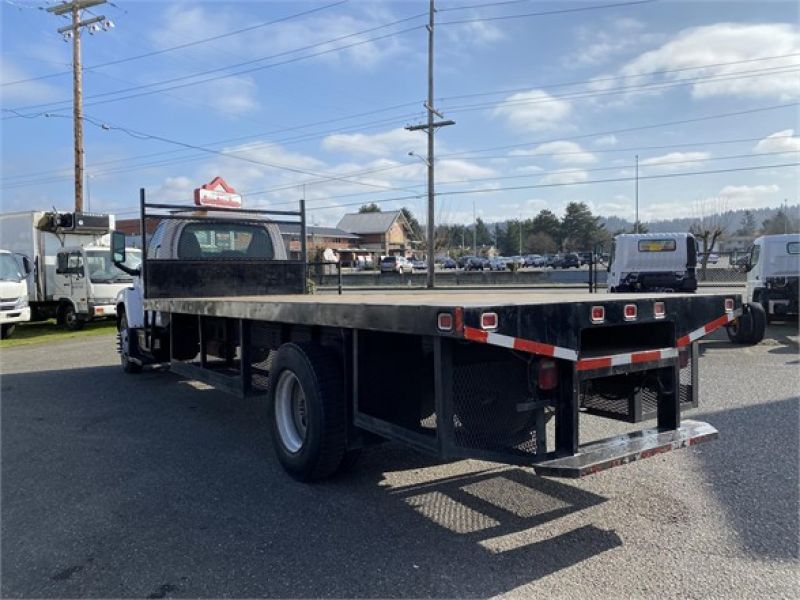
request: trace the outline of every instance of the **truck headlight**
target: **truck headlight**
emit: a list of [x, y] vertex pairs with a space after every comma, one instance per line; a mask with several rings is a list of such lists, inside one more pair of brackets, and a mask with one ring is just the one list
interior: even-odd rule
[[27, 294], [24, 295], [20, 297], [19, 297], [15, 305], [16, 308], [23, 308], [27, 307], [29, 303], [29, 299]]

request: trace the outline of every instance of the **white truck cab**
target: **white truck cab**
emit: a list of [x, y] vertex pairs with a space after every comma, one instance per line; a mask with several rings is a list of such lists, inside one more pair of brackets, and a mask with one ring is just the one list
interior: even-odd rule
[[609, 262], [607, 284], [609, 293], [624, 292], [694, 292], [697, 287], [696, 275], [697, 253], [695, 237], [689, 233], [648, 233], [646, 234], [620, 234], [614, 238]]
[[29, 321], [31, 316], [29, 304], [27, 277], [31, 270], [31, 266], [28, 258], [5, 250], [0, 250], [0, 338], [5, 339], [11, 336], [17, 323]]
[[800, 234], [764, 235], [754, 241], [748, 261], [746, 289], [744, 301], [758, 303], [764, 308], [768, 320], [798, 315], [798, 282], [800, 278]]
[[[116, 316], [117, 297], [121, 291], [132, 284], [133, 277], [117, 268], [111, 261], [110, 248], [106, 246], [76, 246], [61, 248], [56, 255], [56, 263], [53, 278], [53, 299], [65, 304], [60, 317], [68, 328], [78, 328], [83, 320], [95, 318]], [[126, 264], [133, 268], [137, 268], [141, 262], [141, 251], [130, 248], [126, 255]]]

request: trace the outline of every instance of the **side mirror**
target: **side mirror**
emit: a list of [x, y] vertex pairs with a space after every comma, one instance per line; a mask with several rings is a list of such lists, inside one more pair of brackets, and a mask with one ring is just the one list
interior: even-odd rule
[[62, 253], [57, 255], [57, 259], [56, 272], [59, 274], [63, 274], [67, 272], [68, 266], [68, 255]]
[[26, 276], [33, 272], [34, 268], [32, 262], [30, 258], [26, 256], [23, 256], [22, 259], [23, 270], [24, 270]]
[[113, 231], [111, 234], [111, 254], [112, 262], [117, 265], [125, 262], [126, 256], [125, 250], [126, 242], [126, 237], [124, 233], [119, 231]]

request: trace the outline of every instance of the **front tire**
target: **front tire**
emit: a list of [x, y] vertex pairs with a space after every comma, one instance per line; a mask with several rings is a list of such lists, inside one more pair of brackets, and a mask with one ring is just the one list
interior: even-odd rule
[[747, 310], [747, 305], [744, 305], [742, 314], [727, 325], [726, 331], [730, 341], [739, 344], [745, 344], [749, 342], [753, 331], [753, 321], [750, 314]]
[[119, 321], [118, 330], [119, 349], [121, 364], [124, 372], [133, 374], [142, 372], [142, 365], [131, 361], [131, 353], [135, 343], [131, 331], [128, 327], [126, 314], [123, 311]]
[[71, 331], [78, 331], [84, 328], [84, 322], [76, 312], [74, 306], [71, 304], [66, 304], [62, 309], [62, 322], [67, 329]]
[[281, 346], [275, 355], [269, 379], [267, 402], [274, 449], [283, 468], [295, 479], [306, 482], [329, 477], [339, 469], [346, 452], [346, 408], [342, 373], [338, 356], [330, 350], [313, 343], [288, 343]]
[[753, 325], [749, 340], [750, 344], [758, 344], [764, 339], [767, 323], [767, 314], [764, 308], [761, 304], [756, 302], [749, 305], [751, 318]]
[[15, 324], [3, 324], [0, 330], [0, 339], [6, 339], [10, 338], [12, 334], [15, 329]]

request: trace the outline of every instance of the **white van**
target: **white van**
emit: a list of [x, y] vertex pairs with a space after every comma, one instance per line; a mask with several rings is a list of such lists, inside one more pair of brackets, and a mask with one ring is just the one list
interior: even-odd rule
[[747, 265], [747, 279], [744, 302], [758, 302], [764, 309], [768, 320], [796, 317], [798, 313], [798, 290], [800, 279], [800, 234], [764, 235], [755, 240], [751, 249]]
[[31, 266], [28, 258], [5, 250], [0, 250], [0, 338], [5, 339], [11, 336], [17, 323], [29, 321], [31, 316], [29, 304], [27, 277], [31, 270]]
[[697, 288], [696, 272], [697, 260], [696, 238], [690, 233], [647, 233], [645, 234], [621, 234], [614, 238], [609, 262], [607, 284], [609, 293], [622, 292], [694, 292]]

